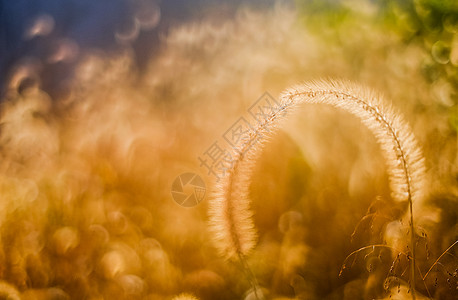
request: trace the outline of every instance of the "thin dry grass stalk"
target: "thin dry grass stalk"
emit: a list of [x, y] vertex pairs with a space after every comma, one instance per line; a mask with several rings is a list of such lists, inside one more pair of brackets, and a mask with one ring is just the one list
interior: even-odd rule
[[448, 253], [454, 246], [458, 244], [458, 240], [457, 240], [444, 251], [436, 260], [428, 270], [424, 276], [423, 276], [422, 280], [425, 281], [426, 278], [434, 267], [437, 265], [444, 255]]
[[410, 280], [412, 296], [415, 300], [414, 286], [415, 282], [415, 235], [413, 214], [416, 206], [422, 202], [425, 173], [424, 161], [420, 150], [410, 128], [400, 115], [394, 111], [380, 96], [368, 89], [346, 81], [315, 81], [293, 87], [282, 93], [280, 105], [277, 109], [272, 110], [252, 131], [246, 134], [244, 142], [232, 151], [232, 164], [219, 184], [215, 198], [211, 203], [210, 212], [210, 221], [218, 249], [225, 258], [243, 261], [256, 244], [257, 236], [252, 217], [253, 213], [250, 209], [249, 194], [250, 179], [255, 162], [266, 139], [278, 126], [287, 113], [293, 112], [299, 104], [306, 103], [327, 104], [344, 110], [360, 118], [364, 125], [368, 127], [375, 136], [381, 147], [387, 165], [387, 169], [393, 200], [408, 203], [410, 212], [410, 223], [411, 241], [410, 245], [411, 259], [411, 271]]

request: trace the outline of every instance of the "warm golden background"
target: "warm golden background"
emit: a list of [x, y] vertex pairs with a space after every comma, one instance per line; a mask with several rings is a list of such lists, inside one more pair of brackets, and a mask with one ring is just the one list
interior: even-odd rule
[[[451, 0], [345, 0], [252, 1], [232, 3], [228, 1], [135, 1], [126, 1], [131, 9], [118, 20], [116, 6], [96, 12], [86, 27], [87, 36], [56, 17], [52, 9], [27, 20], [15, 31], [6, 27], [12, 19], [4, 0], [0, 31], [3, 40], [2, 55], [0, 161], [0, 299], [172, 299], [183, 292], [201, 299], [254, 299], [247, 278], [238, 265], [219, 257], [207, 228], [207, 209], [215, 179], [197, 160], [216, 140], [222, 144], [222, 134], [266, 91], [275, 97], [290, 85], [318, 78], [343, 78], [363, 84], [383, 94], [408, 121], [423, 150], [428, 170], [428, 199], [415, 217], [418, 255], [417, 298], [457, 299], [458, 245], [443, 253], [458, 240], [458, 156], [457, 152], [458, 108], [458, 2]], [[251, 188], [255, 221], [259, 231], [259, 242], [248, 261], [267, 299], [410, 299], [406, 258], [384, 248], [370, 248], [350, 257], [339, 277], [345, 259], [354, 251], [368, 245], [391, 243], [404, 252], [409, 235], [405, 207], [395, 206], [390, 197], [385, 165], [374, 137], [354, 117], [331, 108], [310, 105], [302, 107], [268, 143], [257, 164]], [[205, 199], [195, 208], [182, 208], [171, 199], [171, 183], [183, 172], [195, 172], [204, 178], [208, 189]], [[113, 26], [98, 34], [104, 18], [112, 20]], [[91, 10], [82, 10], [81, 15], [91, 16]], [[4, 43], [15, 39], [14, 47]]]

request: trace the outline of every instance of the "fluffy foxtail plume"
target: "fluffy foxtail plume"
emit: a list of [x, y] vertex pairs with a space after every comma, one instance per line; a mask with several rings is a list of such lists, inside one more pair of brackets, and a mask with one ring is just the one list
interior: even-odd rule
[[321, 81], [303, 84], [286, 90], [281, 96], [283, 105], [305, 103], [321, 103], [340, 108], [360, 118], [364, 125], [368, 127], [375, 136], [382, 149], [387, 166], [392, 196], [394, 200], [411, 202], [415, 205], [422, 203], [425, 173], [424, 160], [420, 149], [410, 128], [402, 118], [400, 114], [396, 112], [383, 100], [381, 96], [368, 89], [349, 82], [337, 81], [326, 82]]
[[172, 300], [197, 300], [199, 299], [194, 296], [190, 294], [184, 293], [183, 293], [179, 295], [174, 297]]
[[[210, 209], [211, 228], [215, 235], [218, 248], [223, 255], [230, 259], [243, 259], [256, 244], [256, 235], [249, 203], [249, 189], [250, 179], [255, 162], [265, 140], [279, 124], [286, 114], [292, 111], [301, 103], [321, 103], [340, 108], [356, 116], [372, 131], [381, 147], [387, 166], [392, 196], [397, 201], [408, 202], [410, 210], [410, 218], [412, 255], [415, 259], [414, 247], [413, 212], [413, 206], [422, 203], [425, 168], [421, 152], [409, 127], [399, 114], [394, 112], [390, 106], [384, 102], [380, 96], [365, 88], [348, 82], [340, 81], [318, 81], [303, 84], [291, 88], [282, 93], [279, 108], [269, 113], [265, 119], [260, 122], [254, 130], [246, 135], [244, 143], [232, 151], [232, 163], [217, 189], [216, 197], [212, 202]], [[414, 259], [412, 259], [411, 272], [411, 282], [414, 282], [415, 271]]]

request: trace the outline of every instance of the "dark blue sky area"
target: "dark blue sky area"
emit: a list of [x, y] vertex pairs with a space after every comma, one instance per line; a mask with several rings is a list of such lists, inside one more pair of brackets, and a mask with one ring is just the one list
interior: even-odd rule
[[[190, 20], [199, 18], [206, 14], [219, 14], [223, 17], [229, 17], [242, 5], [248, 5], [260, 8], [273, 5], [274, 0], [251, 0], [245, 1], [239, 0], [233, 1], [225, 0], [128, 0], [39, 0], [0, 0], [0, 86], [4, 86], [10, 72], [24, 57], [32, 57], [38, 60], [43, 60], [49, 52], [56, 40], [67, 39], [74, 41], [82, 52], [88, 49], [99, 49], [108, 53], [113, 52], [127, 45], [133, 49], [140, 67], [143, 61], [155, 54], [160, 45], [159, 35], [165, 35], [170, 27]], [[128, 43], [121, 43], [116, 38], [115, 33], [124, 28], [129, 28], [135, 14], [142, 10], [144, 4], [159, 8], [160, 12], [159, 23], [153, 27], [140, 30], [137, 37]], [[42, 88], [51, 90], [57, 79], [68, 78], [71, 74], [72, 67], [78, 62], [74, 59], [73, 64], [45, 66], [47, 75], [43, 77]], [[33, 24], [36, 19], [44, 15], [51, 18], [53, 28], [49, 34], [27, 38], [27, 32]]]

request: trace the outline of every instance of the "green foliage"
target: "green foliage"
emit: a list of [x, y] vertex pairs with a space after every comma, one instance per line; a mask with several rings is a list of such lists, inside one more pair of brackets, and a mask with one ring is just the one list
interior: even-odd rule
[[325, 26], [339, 26], [343, 22], [350, 12], [350, 10], [346, 7], [339, 1], [329, 0], [322, 1], [318, 0], [297, 0], [296, 3], [297, 10], [302, 17], [303, 22], [311, 23], [318, 27]]
[[458, 94], [458, 2], [451, 0], [439, 1], [441, 0], [399, 1], [388, 0], [386, 3], [387, 10], [385, 11], [386, 23], [393, 20], [395, 26], [391, 28], [404, 39], [408, 43], [415, 43], [421, 46], [429, 56], [423, 61], [423, 67], [422, 72], [424, 76], [431, 84], [438, 81], [445, 81], [451, 86], [449, 98], [455, 100], [448, 105], [453, 105], [456, 109], [450, 109], [449, 116], [452, 131], [456, 132], [457, 128], [456, 124], [457, 112], [456, 105], [458, 104], [456, 98]]
[[[406, 46], [413, 44], [422, 48], [426, 55], [414, 59], [421, 59], [421, 72], [429, 84], [437, 82], [445, 82], [451, 87], [446, 97], [453, 100], [449, 103], [444, 103], [437, 101], [436, 105], [450, 108], [457, 105], [458, 85], [458, 2], [453, 0], [404, 0], [354, 1], [349, 4], [345, 1], [331, 1], [297, 0], [296, 5], [302, 20], [308, 28], [314, 29], [319, 35], [325, 35], [330, 32], [334, 33], [337, 41], [345, 38], [345, 34], [351, 34], [358, 29], [351, 25], [356, 21], [362, 22], [371, 27], [375, 35], [379, 32], [388, 30], [394, 37], [399, 37]], [[456, 119], [456, 109], [450, 109], [449, 119]], [[371, 8], [367, 10], [360, 9], [358, 4], [365, 5]], [[456, 125], [449, 128], [456, 132]]]

